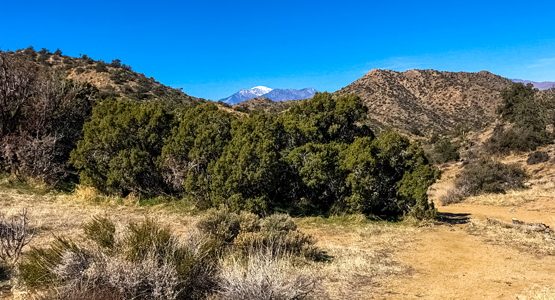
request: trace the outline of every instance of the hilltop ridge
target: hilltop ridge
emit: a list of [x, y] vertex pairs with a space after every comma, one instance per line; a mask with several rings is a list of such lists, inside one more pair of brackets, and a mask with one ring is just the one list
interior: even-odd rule
[[395, 128], [414, 135], [452, 131], [461, 127], [472, 129], [480, 128], [495, 119], [496, 115], [495, 110], [501, 100], [501, 92], [512, 84], [510, 80], [486, 71], [476, 72], [448, 72], [432, 70], [411, 70], [403, 72], [376, 69], [371, 71], [359, 79], [336, 92], [336, 94], [346, 94], [351, 93], [359, 96], [369, 109], [369, 114], [374, 126], [378, 128]]

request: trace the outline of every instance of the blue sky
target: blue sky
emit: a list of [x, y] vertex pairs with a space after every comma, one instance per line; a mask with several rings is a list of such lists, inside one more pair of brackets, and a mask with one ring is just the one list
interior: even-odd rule
[[555, 1], [351, 1], [316, 1], [288, 0], [270, 1], [230, 0], [164, 1], [31, 1], [2, 1], [0, 24], [0, 48], [12, 50], [32, 45], [36, 48], [61, 49], [66, 54], [76, 56], [83, 53], [95, 58], [109, 61], [116, 58], [167, 85], [183, 88], [187, 94], [213, 99], [223, 98], [239, 89], [259, 85], [286, 88], [313, 87], [321, 91], [333, 91], [349, 83], [374, 68], [401, 70], [416, 68], [456, 71], [473, 71], [488, 70], [507, 77], [540, 81], [555, 80]]

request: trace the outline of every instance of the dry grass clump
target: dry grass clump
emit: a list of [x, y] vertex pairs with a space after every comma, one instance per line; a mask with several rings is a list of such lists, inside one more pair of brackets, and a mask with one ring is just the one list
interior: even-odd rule
[[197, 223], [197, 228], [218, 242], [234, 251], [247, 256], [251, 253], [255, 253], [261, 251], [266, 251], [274, 256], [287, 255], [301, 256], [313, 260], [324, 260], [328, 259], [327, 255], [321, 250], [315, 247], [315, 240], [313, 237], [297, 231], [297, 225], [291, 217], [285, 214], [275, 214], [262, 218], [250, 213], [242, 213], [238, 214], [221, 207], [220, 209], [210, 209]]
[[315, 298], [315, 292], [318, 286], [319, 280], [310, 269], [300, 268], [292, 264], [293, 259], [286, 257], [277, 258], [271, 253], [265, 253], [261, 251], [252, 253], [245, 257], [232, 257], [227, 259], [222, 262], [222, 267], [218, 275], [219, 286], [214, 299], [239, 300], [245, 299], [262, 300], [266, 300], [274, 299], [278, 300], [297, 299], [308, 299]]
[[[248, 294], [248, 299], [303, 299], [313, 294], [318, 279], [306, 272], [304, 266], [308, 266], [305, 249], [311, 249], [316, 253], [314, 238], [296, 231], [297, 226], [289, 216], [282, 215], [260, 218], [247, 213], [235, 214], [224, 210], [208, 212], [187, 234], [177, 235], [168, 227], [148, 219], [140, 221], [129, 221], [126, 227], [117, 226], [106, 216], [94, 217], [82, 226], [83, 233], [73, 238], [57, 237], [45, 246], [32, 248], [26, 252], [18, 266], [18, 282], [32, 293], [46, 299], [203, 299], [207, 298], [242, 299]], [[231, 240], [222, 232], [239, 227]], [[223, 219], [230, 221], [217, 223]]]
[[[217, 260], [214, 249], [208, 239], [203, 243], [186, 244], [181, 241], [167, 228], [147, 219], [137, 223], [130, 223], [125, 231], [116, 236], [109, 237], [110, 234], [115, 235], [114, 226], [108, 218], [95, 218], [84, 226], [87, 233], [92, 228], [101, 228], [102, 234], [86, 233], [87, 241], [79, 244], [67, 239], [58, 238], [48, 247], [30, 249], [19, 266], [20, 279], [29, 287], [47, 290], [47, 296], [62, 299], [77, 299], [85, 295], [88, 299], [101, 299], [110, 290], [110, 299], [198, 299], [209, 293], [215, 286], [214, 278]], [[96, 298], [91, 295], [101, 295]]]
[[489, 242], [496, 244], [504, 245], [516, 248], [522, 251], [528, 252], [539, 255], [555, 255], [555, 232], [542, 224], [531, 224], [515, 221], [511, 224], [492, 219], [488, 219], [485, 221], [473, 220], [467, 228], [468, 232], [473, 235], [481, 236]]

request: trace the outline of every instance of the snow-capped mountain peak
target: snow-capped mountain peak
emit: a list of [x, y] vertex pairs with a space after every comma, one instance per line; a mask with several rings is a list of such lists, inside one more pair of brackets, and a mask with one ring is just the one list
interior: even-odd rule
[[273, 89], [268, 87], [262, 86], [258, 86], [248, 89], [244, 89], [239, 91], [239, 94], [244, 95], [249, 97], [255, 95], [253, 96], [258, 97], [268, 93], [272, 91]]
[[275, 101], [294, 100], [298, 100], [310, 98], [315, 94], [316, 90], [312, 89], [303, 89], [299, 90], [291, 89], [274, 89], [264, 86], [256, 86], [249, 89], [244, 89], [226, 98], [219, 100], [229, 104], [233, 105], [244, 101], [259, 97], [265, 97], [271, 100]]

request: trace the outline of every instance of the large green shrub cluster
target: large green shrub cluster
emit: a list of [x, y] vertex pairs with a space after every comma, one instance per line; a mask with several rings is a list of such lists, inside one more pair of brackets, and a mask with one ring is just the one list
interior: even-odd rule
[[538, 147], [553, 142], [554, 138], [553, 133], [548, 132], [547, 125], [554, 120], [548, 120], [553, 117], [538, 95], [538, 90], [534, 89], [532, 85], [515, 84], [510, 88], [502, 93], [503, 102], [497, 110], [502, 119], [510, 124], [510, 126], [498, 126], [494, 131], [492, 136], [487, 142], [486, 147], [490, 152], [497, 153], [506, 153], [512, 151], [529, 151], [534, 150]]
[[72, 154], [72, 162], [80, 171], [81, 181], [86, 184], [90, 184], [102, 191], [108, 193], [124, 195], [131, 193], [142, 195], [154, 195], [164, 193], [167, 189], [164, 183], [158, 162], [164, 144], [164, 140], [171, 130], [173, 122], [173, 117], [159, 102], [149, 102], [141, 103], [129, 100], [110, 100], [102, 102], [95, 106], [91, 119], [84, 127], [84, 139], [79, 142], [77, 148]]
[[419, 147], [396, 133], [388, 132], [376, 138], [365, 124], [367, 111], [358, 98], [351, 96], [334, 97], [324, 92], [309, 100], [300, 102], [281, 114], [254, 113], [250, 115], [234, 114], [220, 109], [214, 104], [207, 103], [184, 109], [169, 108], [154, 102], [139, 103], [121, 100], [104, 101], [95, 107], [91, 120], [85, 125], [84, 138], [72, 155], [75, 166], [80, 170], [83, 182], [90, 184], [105, 192], [122, 195], [130, 193], [149, 196], [165, 193], [186, 198], [202, 208], [224, 205], [234, 210], [248, 210], [261, 214], [277, 211], [284, 211], [296, 214], [328, 214], [348, 212], [360, 212], [370, 215], [395, 218], [411, 212], [423, 217], [433, 210], [427, 199], [426, 190], [438, 174], [430, 165]]

